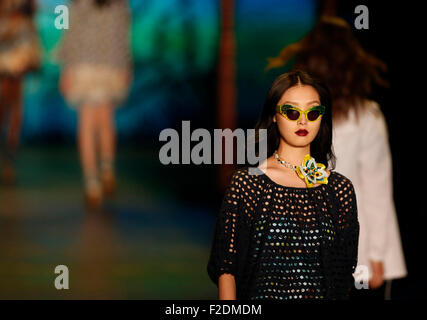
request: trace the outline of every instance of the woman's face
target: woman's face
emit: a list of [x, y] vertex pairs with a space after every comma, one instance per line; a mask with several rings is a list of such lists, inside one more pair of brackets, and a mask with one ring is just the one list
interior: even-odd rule
[[[289, 120], [280, 113], [276, 113], [273, 118], [273, 121], [277, 122], [279, 131], [282, 138], [288, 145], [295, 147], [305, 147], [311, 143], [315, 138], [319, 130], [321, 121], [321, 116], [315, 121], [308, 121], [305, 114], [302, 114], [297, 121], [293, 121]], [[304, 111], [321, 104], [319, 96], [316, 90], [312, 86], [306, 85], [297, 85], [286, 90], [279, 101], [278, 105], [288, 104], [298, 108]]]

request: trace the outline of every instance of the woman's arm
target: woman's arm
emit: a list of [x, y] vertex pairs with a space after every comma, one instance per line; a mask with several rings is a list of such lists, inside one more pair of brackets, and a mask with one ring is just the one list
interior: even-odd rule
[[236, 300], [236, 290], [235, 279], [233, 275], [229, 274], [223, 274], [219, 277], [218, 284], [218, 299], [221, 300]]
[[394, 212], [392, 170], [392, 166], [391, 153], [389, 148], [387, 127], [384, 117], [376, 103], [373, 103], [367, 111], [365, 116], [362, 121], [363, 129], [361, 133], [361, 146], [359, 162], [360, 162], [361, 182], [361, 206], [360, 211], [366, 218], [368, 222], [369, 252], [368, 252], [372, 274], [370, 281], [370, 287], [374, 289], [382, 285], [384, 272], [383, 267], [383, 262], [387, 246], [387, 238], [389, 222], [393, 217]]
[[332, 261], [333, 269], [324, 271], [330, 273], [328, 278], [332, 279], [332, 283], [328, 284], [332, 286], [332, 299], [348, 299], [351, 289], [354, 285], [354, 279], [353, 275], [356, 269], [358, 257], [359, 224], [358, 219], [357, 202], [354, 187], [351, 181], [342, 175], [340, 179], [334, 179], [331, 184], [332, 191], [334, 194], [336, 209], [336, 227], [337, 237], [334, 248], [331, 252], [333, 257]]
[[235, 279], [238, 278], [238, 248], [241, 241], [241, 236], [240, 232], [243, 221], [240, 216], [242, 185], [240, 184], [241, 174], [236, 172], [232, 177], [229, 185], [225, 193], [220, 211], [216, 223], [210, 256], [207, 268], [208, 273], [211, 279], [218, 287], [218, 296], [220, 300], [236, 300], [238, 295], [236, 281]]

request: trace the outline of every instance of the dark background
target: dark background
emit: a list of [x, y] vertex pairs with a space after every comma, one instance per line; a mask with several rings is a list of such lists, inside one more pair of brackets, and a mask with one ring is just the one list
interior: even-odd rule
[[[423, 257], [423, 235], [425, 234], [426, 210], [423, 204], [426, 194], [422, 176], [422, 149], [426, 144], [425, 135], [426, 124], [422, 115], [426, 107], [423, 102], [424, 88], [424, 58], [422, 54], [421, 43], [422, 34], [421, 27], [423, 19], [421, 10], [411, 2], [396, 4], [373, 1], [368, 1], [363, 3], [369, 7], [369, 30], [355, 30], [356, 35], [363, 47], [381, 59], [387, 64], [389, 69], [386, 76], [390, 84], [389, 88], [374, 87], [372, 98], [380, 104], [388, 125], [390, 145], [393, 159], [393, 170], [394, 196], [402, 240], [408, 271], [408, 278], [394, 281], [395, 293], [399, 292], [401, 298], [417, 298], [426, 297], [425, 288], [427, 284], [424, 274]], [[354, 1], [339, 2], [338, 9], [338, 14], [347, 19], [352, 16], [352, 11], [355, 6], [362, 3]], [[421, 113], [416, 112], [417, 108]]]

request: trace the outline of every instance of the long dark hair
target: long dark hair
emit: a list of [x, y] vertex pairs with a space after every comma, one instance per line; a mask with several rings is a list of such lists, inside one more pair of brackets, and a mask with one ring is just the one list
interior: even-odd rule
[[286, 65], [293, 57], [295, 60], [294, 69], [303, 70], [325, 82], [330, 89], [334, 107], [333, 113], [334, 119], [346, 118], [350, 109], [355, 109], [357, 115], [359, 110], [364, 104], [364, 100], [370, 96], [373, 83], [385, 87], [389, 85], [387, 81], [382, 78], [380, 71], [384, 72], [388, 69], [385, 63], [363, 49], [352, 32], [351, 28], [346, 21], [338, 17], [322, 16], [311, 31], [300, 41], [284, 48], [277, 58], [269, 58], [270, 63], [266, 68], [267, 70], [279, 66]]
[[296, 70], [279, 75], [272, 84], [267, 94], [261, 114], [260, 118], [255, 126], [255, 148], [256, 154], [258, 154], [260, 141], [258, 131], [260, 129], [267, 129], [267, 158], [271, 156], [278, 147], [280, 142], [280, 133], [276, 122], [272, 121], [276, 111], [276, 107], [284, 92], [290, 88], [300, 84], [312, 86], [317, 92], [319, 96], [321, 104], [325, 106], [325, 114], [322, 116], [319, 131], [317, 135], [310, 145], [311, 156], [315, 158], [316, 162], [322, 163], [332, 169], [335, 168], [335, 158], [332, 147], [332, 103], [330, 91], [327, 86], [317, 79], [305, 72], [300, 70]]

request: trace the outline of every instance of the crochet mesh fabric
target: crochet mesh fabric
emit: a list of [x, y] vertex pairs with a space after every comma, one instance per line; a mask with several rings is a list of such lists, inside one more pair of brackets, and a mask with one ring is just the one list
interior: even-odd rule
[[249, 175], [246, 168], [236, 170], [226, 191], [216, 223], [207, 271], [212, 281], [217, 285], [219, 276], [225, 273], [234, 275], [236, 283], [236, 299], [247, 299], [303, 300], [308, 299], [347, 299], [354, 280], [352, 275], [357, 263], [357, 250], [359, 230], [355, 193], [352, 183], [343, 175], [332, 171], [328, 179], [328, 184], [312, 188], [287, 187], [277, 184], [266, 175]]

